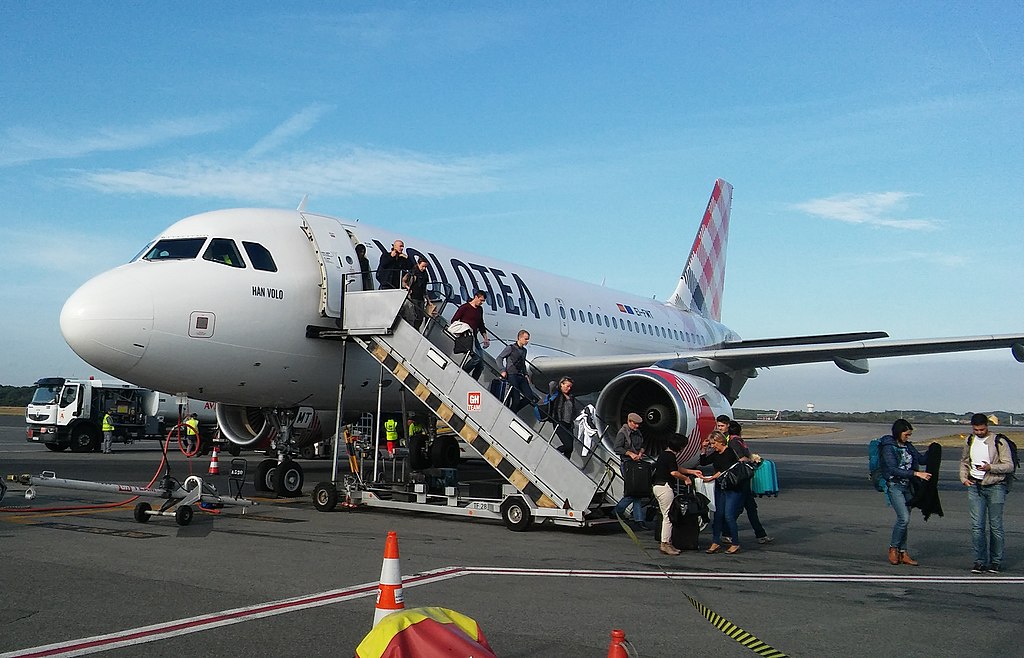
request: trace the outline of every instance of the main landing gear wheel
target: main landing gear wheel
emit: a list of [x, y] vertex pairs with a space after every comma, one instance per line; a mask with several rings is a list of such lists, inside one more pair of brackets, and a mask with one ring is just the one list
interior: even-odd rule
[[194, 513], [193, 509], [191, 505], [184, 505], [178, 507], [175, 513], [175, 520], [179, 526], [188, 526], [192, 520]]
[[447, 468], [456, 467], [460, 459], [460, 452], [457, 440], [454, 436], [448, 435], [436, 437], [431, 447], [430, 460], [434, 467], [441, 468]]
[[339, 492], [332, 482], [320, 482], [315, 487], [312, 495], [314, 507], [319, 511], [324, 512], [329, 512], [334, 510], [337, 504], [339, 496]]
[[259, 463], [255, 473], [253, 482], [255, 490], [265, 492], [274, 490], [274, 486], [273, 477], [276, 470], [277, 461], [272, 459], [265, 459]]
[[532, 521], [532, 518], [529, 507], [522, 498], [515, 496], [506, 499], [501, 505], [500, 509], [503, 521], [508, 529], [513, 531], [520, 532], [528, 530]]
[[150, 514], [148, 513], [151, 509], [151, 505], [147, 502], [139, 502], [134, 509], [134, 518], [137, 522], [146, 523], [150, 518]]

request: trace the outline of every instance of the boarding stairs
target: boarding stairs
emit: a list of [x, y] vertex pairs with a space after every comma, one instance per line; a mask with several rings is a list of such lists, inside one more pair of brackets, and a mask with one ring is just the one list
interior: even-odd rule
[[527, 406], [521, 415], [515, 413], [461, 367], [465, 357], [453, 353], [454, 339], [436, 318], [428, 318], [421, 332], [404, 320], [401, 311], [407, 295], [405, 290], [379, 290], [375, 291], [350, 291], [345, 294], [338, 331], [320, 330], [319, 338], [348, 338], [364, 349], [507, 480], [535, 510], [562, 510], [564, 514], [581, 520], [615, 504], [621, 494], [621, 479], [618, 475], [617, 460], [603, 445], [592, 446], [585, 457], [578, 442], [575, 446], [573, 459], [567, 459], [552, 443], [560, 444], [558, 438], [540, 433], [545, 425], [533, 418], [533, 406]]

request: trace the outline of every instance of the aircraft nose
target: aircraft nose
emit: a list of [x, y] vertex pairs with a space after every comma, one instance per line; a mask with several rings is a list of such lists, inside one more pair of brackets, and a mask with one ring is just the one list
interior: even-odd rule
[[145, 289], [143, 277], [135, 276], [121, 267], [91, 279], [74, 292], [64, 304], [60, 317], [61, 330], [66, 342], [82, 359], [102, 371], [123, 378], [126, 372], [135, 366], [146, 350], [153, 325], [154, 312], [151, 291]]

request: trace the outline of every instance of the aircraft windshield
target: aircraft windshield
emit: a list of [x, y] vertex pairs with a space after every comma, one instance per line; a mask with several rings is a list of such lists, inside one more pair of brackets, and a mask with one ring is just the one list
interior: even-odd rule
[[193, 259], [197, 257], [206, 239], [201, 238], [160, 239], [146, 254], [142, 259], [150, 261], [178, 259]]
[[40, 387], [35, 390], [31, 403], [33, 404], [46, 405], [56, 403], [58, 390], [59, 392], [60, 389], [59, 385], [54, 387]]
[[276, 272], [277, 268], [272, 256], [262, 244], [243, 241], [242, 244], [254, 268], [260, 270], [272, 272]]
[[245, 265], [237, 248], [233, 240], [222, 238], [213, 238], [208, 247], [203, 255], [203, 259], [227, 265], [232, 267], [243, 268]]

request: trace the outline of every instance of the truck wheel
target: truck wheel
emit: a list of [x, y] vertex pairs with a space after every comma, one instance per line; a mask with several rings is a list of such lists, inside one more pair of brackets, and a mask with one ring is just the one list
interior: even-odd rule
[[54, 452], [63, 452], [66, 446], [58, 444], [52, 443], [45, 443], [46, 448]]
[[191, 505], [182, 505], [184, 506], [179, 506], [175, 513], [175, 520], [179, 526], [188, 526], [192, 520], [194, 512]]
[[334, 510], [338, 502], [339, 494], [333, 483], [329, 482], [320, 482], [315, 487], [312, 494], [314, 506], [318, 511], [325, 512], [329, 512]]
[[273, 477], [273, 490], [278, 496], [287, 497], [296, 497], [301, 496], [301, 491], [304, 480], [304, 475], [303, 470], [299, 464], [288, 458], [276, 468]]
[[256, 491], [266, 492], [274, 490], [273, 476], [277, 465], [277, 461], [272, 459], [265, 459], [260, 462], [256, 470], [253, 483]]
[[89, 452], [95, 449], [98, 444], [99, 437], [95, 436], [94, 432], [85, 428], [77, 428], [71, 432], [70, 447], [72, 452], [79, 453]]
[[147, 502], [139, 502], [134, 509], [134, 518], [137, 522], [144, 523], [148, 522], [151, 516], [147, 513], [151, 510], [151, 505]]
[[529, 507], [521, 497], [517, 496], [507, 498], [502, 504], [500, 508], [503, 521], [508, 529], [513, 531], [520, 532], [528, 530], [532, 520]]

